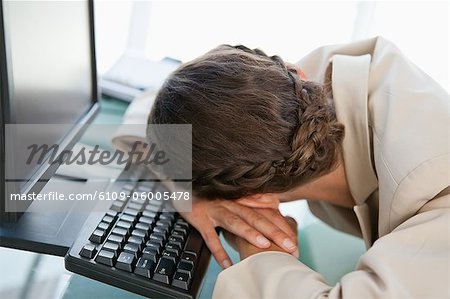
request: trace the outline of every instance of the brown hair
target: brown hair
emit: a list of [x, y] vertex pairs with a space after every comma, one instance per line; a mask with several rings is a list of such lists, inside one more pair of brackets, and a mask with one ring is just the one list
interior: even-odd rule
[[194, 60], [183, 65], [170, 76], [159, 91], [149, 118], [149, 124], [192, 124], [192, 186], [195, 195], [203, 197], [233, 199], [252, 194], [271, 192], [283, 192], [310, 181], [331, 171], [337, 164], [344, 133], [344, 126], [337, 121], [333, 106], [327, 103], [323, 87], [317, 83], [300, 79], [294, 68], [286, 65], [280, 57], [267, 55], [259, 49], [252, 50], [245, 47], [222, 45]]

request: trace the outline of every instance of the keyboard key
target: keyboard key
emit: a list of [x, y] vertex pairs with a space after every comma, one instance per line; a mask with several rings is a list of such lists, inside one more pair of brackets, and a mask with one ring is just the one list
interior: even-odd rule
[[174, 276], [172, 283], [172, 287], [173, 286], [180, 288], [184, 290], [188, 290], [189, 288], [190, 282], [190, 278], [189, 274], [183, 272], [177, 271]]
[[142, 210], [143, 204], [146, 202], [142, 200], [138, 200], [140, 201], [133, 201], [128, 205], [127, 210], [130, 209], [136, 210], [139, 213], [137, 214], [136, 215], [140, 214], [141, 208]]
[[170, 241], [170, 239], [168, 243], [170, 243], [174, 246], [176, 247], [183, 248], [183, 244], [180, 242]]
[[158, 255], [161, 254], [161, 250], [162, 246], [159, 242], [156, 242], [151, 240], [146, 243], [146, 246], [154, 249], [157, 251]]
[[155, 280], [166, 284], [170, 284], [170, 281], [174, 273], [175, 267], [175, 263], [173, 260], [165, 258], [161, 258], [155, 271], [153, 278]]
[[165, 239], [164, 235], [163, 235], [159, 233], [153, 233], [149, 236], [149, 240], [151, 241], [158, 242], [160, 245], [161, 246], [165, 245], [164, 244]]
[[113, 223], [115, 219], [116, 218], [106, 215], [105, 215], [102, 220], [104, 222], [109, 223]]
[[183, 233], [176, 230], [175, 230], [173, 231], [172, 231], [171, 235], [174, 236], [181, 238], [183, 242], [185, 239], [185, 235]]
[[183, 252], [181, 256], [181, 260], [192, 262], [195, 262], [196, 258], [196, 256], [194, 254], [190, 253]]
[[140, 222], [147, 223], [151, 225], [153, 225], [155, 223], [155, 219], [154, 218], [144, 217], [145, 216], [139, 218], [139, 220]]
[[121, 201], [116, 201], [111, 205], [110, 209], [111, 209], [117, 212], [121, 212], [123, 209], [125, 205], [125, 203]]
[[176, 232], [176, 235], [183, 235], [181, 236], [186, 237], [188, 233], [188, 230], [185, 229], [180, 227], [181, 226], [174, 226], [173, 231], [172, 229], [172, 233]]
[[115, 260], [115, 256], [113, 252], [106, 250], [100, 250], [95, 260], [96, 262], [112, 267], [114, 264]]
[[101, 244], [104, 240], [106, 236], [106, 231], [101, 229], [96, 229], [91, 235], [89, 239], [91, 241], [94, 243]]
[[194, 266], [192, 262], [189, 262], [181, 260], [178, 265], [177, 269], [180, 270], [184, 271], [192, 275], [192, 273]]
[[102, 249], [108, 250], [113, 252], [115, 257], [117, 257], [118, 253], [118, 252], [120, 249], [120, 247], [118, 243], [111, 242], [107, 241], [103, 246]]
[[187, 239], [186, 244], [184, 250], [187, 252], [195, 254], [197, 257], [199, 256], [202, 244], [202, 239], [199, 233], [195, 230], [193, 230], [189, 235]]
[[120, 218], [122, 220], [133, 223], [133, 225], [137, 222], [135, 217], [132, 216], [127, 214], [123, 214]]
[[125, 245], [123, 249], [125, 253], [126, 252], [133, 254], [136, 258], [137, 258], [140, 252], [140, 249], [138, 245], [133, 243], [129, 243], [125, 244]]
[[180, 247], [179, 243], [178, 243], [171, 242], [167, 243], [165, 248], [177, 252], [177, 256], [181, 250], [181, 245]]
[[97, 251], [95, 245], [88, 243], [82, 249], [79, 254], [84, 257], [87, 258], [92, 259], [95, 255]]
[[143, 251], [142, 252], [142, 257], [149, 259], [155, 262], [156, 262], [159, 256], [159, 252], [155, 248], [149, 247], [145, 247]]
[[106, 212], [105, 215], [105, 216], [109, 216], [111, 217], [115, 220], [117, 218], [117, 214], [118, 214], [116, 211], [110, 210]]
[[154, 212], [146, 210], [145, 209], [142, 213], [142, 217], [143, 216], [154, 219], [155, 217], [156, 219], [157, 214]]
[[151, 228], [152, 227], [151, 224], [148, 223], [138, 222], [135, 227], [137, 229], [141, 229], [147, 231], [149, 231]]
[[134, 273], [138, 274], [138, 275], [150, 278], [155, 267], [155, 262], [152, 260], [141, 257], [138, 261], [135, 268]]
[[145, 205], [146, 203], [145, 195], [147, 194], [138, 193], [140, 192], [135, 191], [135, 194], [136, 192], [138, 196], [135, 197], [137, 198], [133, 198], [130, 203], [133, 203], [139, 205], [141, 207]]
[[127, 230], [119, 227], [115, 227], [112, 231], [111, 233], [117, 235], [126, 237], [128, 234]]
[[148, 204], [151, 205], [155, 206], [162, 207], [163, 203], [163, 201], [154, 199], [153, 200], [149, 200]]
[[119, 197], [115, 200], [123, 202], [125, 205], [128, 200], [127, 195], [127, 194], [124, 195]]
[[170, 228], [172, 225], [172, 223], [168, 220], [166, 220], [162, 219], [164, 220], [159, 220], [156, 224], [156, 226], [158, 226], [166, 228]]
[[145, 239], [148, 235], [147, 231], [138, 229], [134, 229], [131, 234], [133, 236], [141, 237], [141, 238]]
[[97, 227], [99, 229], [101, 229], [107, 231], [109, 230], [110, 226], [108, 223], [102, 221], [102, 223], [101, 221]]
[[164, 235], [165, 233], [170, 231], [170, 226], [166, 225], [165, 225], [162, 223], [157, 223], [153, 230], [155, 230], [155, 229], [159, 232], [164, 232]]
[[124, 240], [124, 236], [114, 235], [110, 235], [107, 240], [108, 241], [110, 241], [118, 244], [120, 248], [122, 248], [124, 244], [125, 238]]
[[121, 220], [117, 222], [116, 227], [118, 227], [126, 230], [127, 231], [127, 235], [128, 233], [129, 235], [132, 230], [133, 224], [130, 222], [122, 220]]
[[176, 225], [179, 225], [185, 227], [187, 229], [189, 229], [189, 225], [184, 219], [180, 218], [176, 221]]
[[175, 236], [170, 236], [168, 239], [169, 242], [173, 242], [183, 244], [183, 240], [184, 241], [181, 237]]
[[138, 245], [141, 250], [145, 242], [144, 238], [139, 237], [135, 236], [130, 236], [127, 241], [129, 242], [127, 243], [133, 243]]
[[161, 209], [159, 205], [155, 205], [151, 203], [153, 202], [151, 200], [150, 204], [145, 207], [145, 210], [148, 211], [156, 213], [160, 211]]
[[166, 220], [167, 220], [171, 222], [175, 219], [174, 213], [172, 213], [168, 212], [170, 213], [162, 213], [159, 218], [159, 219]]
[[161, 240], [165, 241], [166, 239], [166, 237], [164, 233], [158, 232], [153, 231], [151, 235], [152, 236], [154, 237], [150, 239], [153, 239]]
[[164, 236], [164, 239], [166, 239], [169, 233], [169, 229], [168, 228], [164, 228], [159, 226], [156, 226], [153, 230], [154, 233], [159, 233]]
[[119, 256], [116, 263], [115, 267], [119, 269], [124, 270], [128, 272], [132, 272], [133, 270], [135, 260], [135, 256], [131, 253], [127, 252], [122, 252]]
[[169, 205], [165, 205], [162, 210], [162, 213], [168, 213], [175, 214], [175, 211], [174, 213], [173, 208], [169, 207], [167, 206]]
[[173, 251], [169, 249], [168, 250], [164, 250], [162, 254], [162, 257], [168, 258], [173, 260], [175, 263], [178, 258], [178, 256], [177, 252]]
[[130, 205], [131, 205], [133, 204], [129, 204], [127, 208], [124, 210], [124, 214], [126, 214], [132, 216], [134, 218], [135, 218], [140, 215], [140, 214], [139, 210], [131, 208], [130, 209]]
[[177, 231], [182, 233], [186, 236], [188, 233], [190, 231], [183, 226], [181, 226], [177, 224], [175, 224], [174, 229], [174, 231]]

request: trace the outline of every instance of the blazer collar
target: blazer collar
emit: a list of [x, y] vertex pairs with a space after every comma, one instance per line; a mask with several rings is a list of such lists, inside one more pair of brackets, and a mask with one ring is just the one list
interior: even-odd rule
[[368, 196], [378, 188], [378, 181], [371, 160], [371, 151], [369, 135], [368, 110], [368, 86], [369, 72], [371, 56], [368, 54], [360, 56], [334, 55], [332, 58], [332, 86], [334, 102], [337, 118], [345, 127], [345, 136], [343, 142], [343, 159], [350, 190], [354, 198], [357, 205], [364, 203]]

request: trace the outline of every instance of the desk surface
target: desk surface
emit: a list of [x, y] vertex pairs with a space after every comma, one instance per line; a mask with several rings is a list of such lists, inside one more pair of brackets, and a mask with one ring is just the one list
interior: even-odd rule
[[[4, 248], [0, 248], [0, 298], [98, 298], [143, 298], [140, 296], [64, 270], [64, 258]], [[364, 245], [362, 240], [342, 233], [330, 228], [312, 215], [303, 200], [293, 203], [283, 204], [281, 208], [282, 212], [295, 218], [299, 224], [299, 240], [301, 256], [300, 260], [313, 269], [321, 273], [330, 284], [336, 283], [342, 275], [353, 270], [359, 257], [364, 251]], [[103, 98], [101, 102], [101, 110], [93, 123], [102, 124], [120, 124], [128, 104], [120, 101]], [[207, 272], [200, 298], [210, 298], [216, 278], [220, 270], [218, 264], [212, 259]], [[99, 143], [99, 136], [91, 136], [88, 131], [79, 142], [86, 143]], [[238, 262], [238, 254], [228, 246], [226, 248], [234, 262]], [[104, 134], [104, 146], [111, 146]]]

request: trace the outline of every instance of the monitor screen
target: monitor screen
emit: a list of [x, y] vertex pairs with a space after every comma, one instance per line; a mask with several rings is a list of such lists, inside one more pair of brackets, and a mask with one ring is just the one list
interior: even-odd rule
[[[29, 126], [16, 127], [17, 138], [13, 138], [15, 144], [10, 140], [6, 140], [6, 146], [14, 149], [16, 159], [22, 159], [28, 154], [27, 146], [31, 144], [59, 144], [67, 135], [71, 128], [68, 124], [77, 124], [93, 104], [94, 90], [92, 43], [89, 3], [88, 1], [3, 1], [4, 28], [7, 57], [6, 66], [8, 70], [9, 105], [9, 116], [5, 122], [16, 124], [63, 124], [64, 126], [50, 126], [48, 130], [38, 131]], [[14, 180], [19, 180], [25, 185], [38, 169], [39, 165], [20, 163], [15, 163], [12, 176]]]
[[[39, 192], [60, 165], [34, 162], [29, 163], [25, 162], [30, 153], [29, 145], [58, 145], [60, 151], [70, 149], [81, 135], [98, 110], [94, 36], [93, 19], [93, 0], [84, 1], [1, 1], [0, 8], [0, 74], [1, 78], [0, 97], [0, 117], [2, 124], [0, 139], [0, 165], [4, 170], [0, 174], [4, 198], [0, 204], [1, 220], [15, 221], [18, 216], [14, 212], [24, 211], [30, 202], [15, 203], [7, 200], [9, 194]], [[45, 158], [50, 159], [50, 152]]]
[[[13, 89], [10, 94], [15, 106], [15, 123], [25, 123], [66, 124], [75, 123], [91, 104], [92, 96], [91, 57], [91, 51], [88, 1], [5, 1], [8, 22], [6, 27], [9, 40], [10, 61]], [[60, 136], [52, 136], [57, 140]]]

